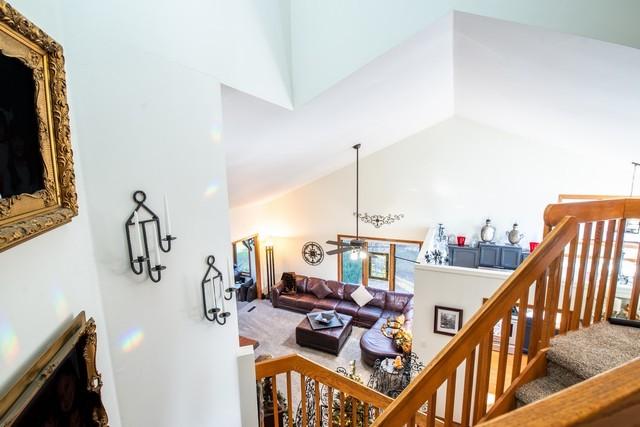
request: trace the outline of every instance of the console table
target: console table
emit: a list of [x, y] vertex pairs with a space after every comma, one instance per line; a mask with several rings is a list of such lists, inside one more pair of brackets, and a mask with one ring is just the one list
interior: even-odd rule
[[517, 246], [480, 243], [477, 247], [450, 245], [448, 246], [449, 256], [449, 264], [455, 266], [473, 268], [484, 267], [506, 269], [516, 269], [521, 262], [529, 255], [529, 252], [524, 252], [521, 247]]

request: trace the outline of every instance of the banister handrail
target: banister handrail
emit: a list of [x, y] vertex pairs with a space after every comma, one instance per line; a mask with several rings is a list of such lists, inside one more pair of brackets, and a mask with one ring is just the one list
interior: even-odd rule
[[640, 217], [640, 197], [617, 197], [604, 200], [549, 204], [544, 211], [544, 222], [546, 227], [554, 227], [566, 216], [571, 216], [575, 217], [578, 223], [607, 219], [630, 218], [636, 218]]
[[393, 400], [389, 397], [377, 391], [363, 385], [345, 376], [331, 370], [298, 354], [291, 354], [261, 361], [255, 364], [256, 370], [256, 379], [259, 380], [279, 374], [294, 371], [341, 391], [361, 401], [365, 401], [379, 408], [386, 408]]
[[575, 217], [578, 223], [592, 221], [596, 221], [604, 217], [609, 218], [623, 218], [625, 210], [625, 198], [614, 198], [594, 201], [563, 203], [550, 204], [546, 207], [544, 213], [544, 220], [545, 226], [554, 227], [566, 216], [570, 216]]
[[[590, 425], [620, 425], [624, 422], [630, 423], [637, 422], [637, 418], [630, 420], [629, 416], [635, 413], [636, 417], [640, 412], [640, 357], [631, 361], [612, 370], [600, 374], [548, 397], [486, 422], [481, 426], [492, 427], [522, 427], [548, 425], [561, 426]], [[615, 414], [626, 418], [612, 419]], [[628, 409], [635, 412], [625, 413]]]
[[422, 404], [450, 375], [467, 357], [470, 351], [504, 314], [530, 285], [534, 281], [544, 275], [550, 264], [560, 256], [566, 245], [577, 236], [577, 220], [572, 217], [565, 217], [558, 224], [545, 238], [540, 245], [515, 271], [498, 289], [494, 294], [437, 355], [376, 421], [372, 426], [381, 427], [401, 427], [420, 409]]

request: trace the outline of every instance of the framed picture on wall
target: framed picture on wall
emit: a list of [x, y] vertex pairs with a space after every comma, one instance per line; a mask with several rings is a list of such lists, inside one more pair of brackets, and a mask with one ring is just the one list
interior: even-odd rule
[[464, 310], [440, 306], [435, 306], [434, 333], [453, 336], [460, 330], [462, 326], [463, 311]]
[[0, 4], [0, 74], [3, 84], [0, 99], [0, 252], [71, 221], [78, 213], [69, 125], [69, 112], [66, 96], [67, 85], [64, 68], [64, 59], [62, 47], [3, 0]]

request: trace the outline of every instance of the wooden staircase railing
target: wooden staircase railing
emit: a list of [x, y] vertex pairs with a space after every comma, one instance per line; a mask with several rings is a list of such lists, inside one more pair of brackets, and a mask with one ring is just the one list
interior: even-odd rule
[[[268, 425], [276, 427], [292, 427], [297, 415], [299, 418], [298, 427], [333, 426], [333, 420], [338, 419], [336, 426], [359, 426], [368, 427], [392, 401], [392, 399], [365, 386], [299, 355], [295, 354], [270, 359], [256, 363], [256, 378], [259, 383], [266, 378], [271, 380], [271, 401], [276, 403], [279, 389], [286, 407], [283, 426], [278, 416], [271, 417]], [[295, 414], [298, 407], [302, 408], [300, 414]], [[265, 425], [262, 415], [260, 425]]]
[[[438, 399], [444, 399], [444, 426], [453, 426], [454, 414], [458, 413], [457, 422], [462, 426], [477, 424], [487, 413], [487, 403], [493, 348], [498, 346], [498, 354], [495, 397], [499, 399], [507, 386], [507, 359], [509, 355], [509, 336], [513, 306], [519, 309], [518, 319], [513, 332], [515, 336], [511, 379], [518, 378], [522, 367], [522, 346], [524, 342], [527, 309], [529, 301], [533, 301], [533, 317], [529, 347], [529, 364], [540, 348], [546, 347], [554, 326], [555, 311], [559, 274], [565, 246], [577, 236], [577, 224], [574, 218], [566, 217], [546, 237], [537, 248], [506, 281], [448, 344], [398, 397], [377, 420], [374, 426], [397, 427], [408, 425], [413, 427], [412, 418], [426, 403], [427, 426], [435, 426]], [[500, 341], [494, 345], [493, 338], [494, 326], [502, 321]], [[463, 379], [459, 390], [457, 378]]]
[[[426, 412], [426, 426], [435, 426], [437, 411], [444, 426], [452, 426], [454, 422], [464, 427], [481, 423], [515, 409], [515, 390], [524, 383], [543, 375], [546, 368], [545, 350], [554, 335], [583, 327], [606, 319], [612, 312], [624, 242], [623, 237], [627, 218], [640, 218], [640, 199], [630, 198], [549, 205], [545, 212], [545, 236], [539, 247], [531, 254], [460, 331], [374, 423], [374, 427], [414, 426], [417, 411]], [[635, 315], [640, 295], [640, 250], [636, 249], [636, 270], [630, 306], [631, 317]], [[489, 381], [495, 376], [495, 395], [489, 396]], [[526, 363], [522, 356], [525, 339], [529, 342]], [[499, 323], [501, 332], [498, 340], [494, 340], [494, 329]], [[509, 331], [513, 328], [516, 344], [510, 345]], [[512, 326], [513, 308], [517, 309], [517, 318]], [[532, 325], [526, 337], [527, 322]], [[491, 405], [490, 396], [496, 402]]]

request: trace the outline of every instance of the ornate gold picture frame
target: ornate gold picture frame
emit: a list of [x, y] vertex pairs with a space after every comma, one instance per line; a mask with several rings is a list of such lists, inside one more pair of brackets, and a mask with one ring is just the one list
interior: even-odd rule
[[[0, 0], [0, 59], [24, 69], [33, 76], [33, 87], [31, 91], [33, 99], [33, 126], [29, 129], [24, 118], [19, 129], [23, 133], [33, 132], [32, 136], [35, 154], [29, 158], [31, 172], [24, 165], [17, 176], [24, 181], [24, 176], [31, 176], [33, 182], [37, 181], [36, 185], [24, 186], [13, 185], [13, 191], [0, 196], [0, 252], [70, 221], [78, 212], [70, 134], [63, 51], [60, 45], [3, 0]], [[8, 107], [0, 105], [0, 172], [6, 170], [5, 183], [10, 181], [10, 171], [16, 176], [15, 166], [10, 170], [10, 165], [17, 162], [10, 154], [14, 145], [25, 146], [24, 141], [11, 145], [17, 138], [9, 140], [10, 121], [15, 119], [15, 112]], [[19, 93], [14, 96], [20, 105], [31, 105], [30, 96], [23, 96]], [[11, 87], [12, 81], [1, 81], [2, 86]]]
[[103, 427], [108, 427], [108, 416], [101, 399], [102, 378], [96, 367], [96, 352], [97, 346], [96, 323], [91, 317], [87, 322], [85, 312], [80, 312], [66, 330], [61, 333], [24, 374], [4, 395], [0, 395], [0, 426], [25, 427], [45, 425], [81, 425]]

